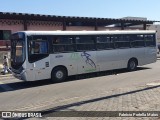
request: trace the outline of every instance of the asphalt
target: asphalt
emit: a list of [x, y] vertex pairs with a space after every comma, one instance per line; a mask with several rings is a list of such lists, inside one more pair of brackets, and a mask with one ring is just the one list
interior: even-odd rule
[[[147, 85], [140, 86], [136, 86], [133, 88], [120, 88], [113, 90], [107, 91], [103, 91], [99, 94], [94, 94], [82, 97], [73, 98], [60, 101], [56, 104], [54, 101], [50, 101], [50, 107], [51, 105], [53, 109], [49, 109], [45, 108], [45, 105], [37, 106], [33, 107], [27, 106], [25, 108], [15, 109], [17, 111], [41, 111], [41, 112], [46, 119], [53, 119], [53, 118], [49, 116], [54, 116], [54, 119], [63, 120], [63, 119], [67, 120], [76, 120], [74, 119], [83, 120], [89, 119], [89, 118], [94, 120], [96, 119], [100, 120], [103, 119], [112, 120], [116, 119], [127, 120], [142, 120], [160, 120], [160, 80], [155, 81], [157, 82], [149, 83], [145, 84]], [[0, 81], [4, 77], [8, 78], [12, 76], [11, 74], [6, 74], [8, 75], [0, 75]], [[55, 111], [59, 111], [60, 112], [55, 112]]]
[[[49, 106], [59, 106], [57, 107], [51, 107], [54, 109], [47, 109], [44, 107], [39, 108], [39, 105], [38, 107], [33, 109], [34, 110], [41, 110], [42, 113], [47, 117], [51, 116], [62, 117], [62, 116], [66, 117], [72, 117], [76, 116], [81, 117], [81, 116], [86, 117], [93, 117], [97, 118], [106, 119], [106, 117], [108, 117], [112, 120], [113, 118], [118, 117], [118, 119], [126, 119], [133, 120], [136, 118], [135, 117], [143, 119], [156, 120], [160, 119], [160, 81], [155, 82], [157, 83], [151, 83], [144, 86], [132, 88], [123, 88], [110, 91], [104, 91], [99, 94], [85, 96], [81, 98], [76, 98], [62, 101], [57, 104], [51, 105]], [[120, 113], [125, 113], [126, 115], [125, 117], [121, 116]], [[71, 112], [66, 115], [67, 114], [62, 111], [69, 111]], [[52, 114], [56, 112], [54, 111], [58, 111], [60, 112], [56, 114]], [[132, 116], [127, 115], [127, 114], [131, 114]], [[76, 111], [81, 111], [81, 113], [80, 113]], [[134, 113], [137, 113], [137, 115], [134, 115]], [[151, 115], [154, 113], [153, 117]], [[141, 113], [141, 115], [139, 114], [138, 113]], [[45, 111], [42, 110], [45, 109]], [[92, 111], [94, 112], [89, 112]], [[102, 112], [105, 111], [104, 113]]]

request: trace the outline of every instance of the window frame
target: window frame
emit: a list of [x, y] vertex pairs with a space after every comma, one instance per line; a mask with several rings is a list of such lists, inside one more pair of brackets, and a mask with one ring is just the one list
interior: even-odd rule
[[[98, 35], [97, 37], [96, 35], [96, 49], [99, 50], [110, 50], [115, 49], [114, 41], [111, 42], [111, 38], [111, 35]], [[97, 41], [99, 40], [97, 38], [102, 36], [103, 37], [109, 37], [109, 40], [110, 42], [100, 42], [98, 43]], [[103, 49], [99, 48], [98, 49], [98, 44], [101, 44], [104, 45], [102, 44], [107, 45], [109, 44], [111, 46], [111, 43], [113, 44], [113, 47], [111, 47], [101, 48]]]
[[[32, 36], [27, 36], [27, 44], [28, 48], [27, 46], [28, 50], [28, 59], [29, 63], [33, 63], [37, 61], [41, 60], [49, 56], [50, 52], [49, 53], [50, 49], [49, 42], [46, 35], [31, 35]], [[47, 42], [48, 50], [47, 48], [47, 53], [41, 53], [33, 54], [29, 54], [31, 53], [30, 48], [30, 42], [33, 41], [39, 42], [43, 41]], [[34, 37], [37, 36], [35, 37], [40, 36], [46, 37], [46, 40], [41, 39], [43, 40], [34, 40]], [[37, 59], [32, 59], [35, 58]]]
[[[155, 34], [148, 34], [144, 34], [144, 39], [146, 48], [147, 47], [156, 47], [156, 38]], [[146, 40], [145, 37], [146, 35], [148, 35], [146, 36], [152, 35], [152, 40]], [[151, 41], [155, 43], [152, 45], [147, 45], [147, 41]]]
[[[61, 53], [66, 53], [75, 52], [75, 48], [74, 37], [73, 35], [69, 36], [71, 35], [53, 35], [49, 37], [53, 37], [52, 38], [51, 43], [52, 48], [50, 49], [52, 49], [51, 52], [52, 53], [56, 53], [54, 54]], [[53, 38], [57, 38], [55, 37], [59, 37], [60, 39], [64, 39], [65, 37], [70, 38], [68, 37], [72, 38], [70, 37], [74, 38], [72, 39], [72, 43], [70, 44], [53, 44]], [[67, 50], [60, 51], [54, 51], [54, 46], [63, 46], [64, 49], [66, 46], [72, 46], [73, 48], [73, 50], [72, 50], [65, 51]], [[51, 39], [51, 38], [50, 38], [50, 39]]]
[[[115, 35], [117, 38], [116, 42], [114, 38], [115, 49], [127, 49], [131, 48], [131, 44], [130, 44], [131, 40], [127, 40], [125, 39], [126, 35], [130, 36], [128, 35], [130, 34], [115, 34]], [[119, 43], [124, 43], [124, 44], [128, 43], [130, 45], [125, 46], [118, 46], [120, 45], [118, 44], [123, 45]]]
[[[87, 51], [96, 51], [97, 50], [95, 40], [95, 35], [80, 35], [76, 35], [75, 38], [76, 52]], [[86, 37], [87, 36], [87, 38], [90, 37], [91, 39], [89, 40], [93, 40], [93, 43], [77, 43], [76, 37]], [[86, 45], [84, 46], [88, 45], [92, 45], [93, 49], [84, 49], [80, 50], [78, 49], [78, 45]]]
[[[12, 33], [12, 31], [10, 30], [0, 30], [0, 40], [10, 40]], [[4, 34], [6, 33], [4, 32], [8, 32], [9, 34], [8, 39], [6, 39]]]
[[[145, 47], [145, 45], [144, 34], [133, 34], [133, 39], [131, 41], [131, 48], [141, 48]], [[133, 43], [136, 42], [139, 41], [143, 42], [143, 45], [141, 46], [133, 46], [132, 42]], [[138, 35], [143, 35], [143, 39], [141, 40], [137, 39], [139, 40], [136, 40]], [[136, 36], [136, 37], [135, 38], [135, 36]]]

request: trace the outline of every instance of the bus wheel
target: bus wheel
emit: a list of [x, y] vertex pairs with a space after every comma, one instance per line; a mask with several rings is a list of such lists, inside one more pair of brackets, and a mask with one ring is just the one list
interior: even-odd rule
[[136, 70], [137, 66], [137, 61], [134, 59], [130, 59], [128, 63], [127, 69], [130, 71], [132, 71]]
[[65, 80], [67, 76], [67, 72], [65, 68], [63, 67], [57, 67], [52, 70], [51, 77], [52, 81], [57, 82], [61, 82]]

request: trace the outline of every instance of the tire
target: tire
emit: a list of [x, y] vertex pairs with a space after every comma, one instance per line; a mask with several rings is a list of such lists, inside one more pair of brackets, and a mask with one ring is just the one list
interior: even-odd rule
[[65, 68], [63, 67], [57, 67], [53, 69], [51, 75], [51, 80], [54, 82], [61, 82], [65, 80], [67, 76], [67, 72]]
[[134, 59], [130, 59], [128, 63], [127, 69], [130, 71], [133, 71], [137, 69], [137, 61]]

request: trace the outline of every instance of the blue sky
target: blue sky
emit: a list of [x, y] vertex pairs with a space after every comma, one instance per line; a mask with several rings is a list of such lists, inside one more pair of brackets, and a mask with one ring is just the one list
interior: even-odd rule
[[120, 18], [128, 16], [141, 17], [146, 17], [150, 20], [160, 20], [160, 0], [3, 0], [3, 2], [1, 1], [0, 13], [1, 12], [8, 12], [29, 13], [40, 14], [55, 15], [70, 16], [91, 17], [112, 18]]

